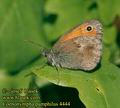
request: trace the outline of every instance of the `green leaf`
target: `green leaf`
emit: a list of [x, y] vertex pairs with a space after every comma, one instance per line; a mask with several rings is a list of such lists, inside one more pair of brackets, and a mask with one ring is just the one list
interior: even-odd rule
[[33, 46], [26, 42], [24, 41], [27, 40], [32, 40], [38, 43], [41, 43], [41, 45], [45, 45], [46, 39], [46, 38], [44, 35], [42, 21], [43, 17], [43, 0], [35, 0], [37, 1], [31, 0], [0, 0], [0, 67], [1, 69], [5, 69], [9, 71], [18, 71], [24, 67], [36, 58], [39, 54], [39, 48]]
[[[120, 98], [120, 93], [119, 95], [120, 87], [119, 85], [120, 79], [119, 80], [120, 74], [120, 69], [110, 63], [105, 61], [107, 59], [103, 59], [101, 65], [101, 67], [97, 70], [91, 73], [82, 71], [77, 71], [65, 69], [59, 69], [58, 73], [57, 71], [54, 67], [48, 66], [45, 67], [39, 70], [33, 70], [34, 73], [41, 79], [47, 80], [53, 83], [63, 86], [71, 87], [76, 88], [79, 92], [79, 96], [82, 101], [85, 105], [86, 107], [91, 108], [114, 108], [112, 107], [119, 108], [120, 106], [119, 102]], [[98, 103], [100, 104], [97, 104]]]

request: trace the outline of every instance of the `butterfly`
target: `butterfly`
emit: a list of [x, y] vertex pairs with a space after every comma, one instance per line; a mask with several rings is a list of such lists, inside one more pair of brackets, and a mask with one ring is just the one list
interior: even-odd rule
[[99, 63], [101, 59], [102, 51], [102, 39], [103, 33], [102, 24], [97, 20], [89, 20], [91, 21], [87, 21], [82, 24], [79, 25], [75, 27], [60, 37], [60, 38], [51, 49], [47, 50], [44, 50], [42, 54], [43, 56], [47, 57], [48, 62], [53, 66], [58, 67], [72, 69], [80, 69], [85, 71], [89, 71], [95, 69]]

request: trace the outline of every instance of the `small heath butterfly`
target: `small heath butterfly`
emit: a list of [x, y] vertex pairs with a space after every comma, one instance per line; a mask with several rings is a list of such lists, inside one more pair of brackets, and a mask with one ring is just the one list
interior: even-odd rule
[[102, 49], [102, 34], [103, 36], [102, 28], [102, 24], [97, 20], [89, 20], [91, 21], [87, 21], [82, 24], [75, 27], [71, 30], [66, 33], [62, 36], [61, 37], [50, 50], [44, 50], [42, 54], [43, 56], [47, 57], [49, 63], [54, 66], [57, 67], [73, 69], [79, 69], [83, 70], [88, 71], [95, 69], [99, 62], [100, 62]]

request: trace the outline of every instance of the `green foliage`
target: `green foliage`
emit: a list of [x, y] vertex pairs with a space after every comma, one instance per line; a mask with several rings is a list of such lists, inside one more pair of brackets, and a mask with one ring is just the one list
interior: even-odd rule
[[[119, 6], [120, 2], [119, 0], [73, 0], [15, 0], [0, 0], [0, 83], [0, 89], [5, 88], [36, 88], [43, 89], [47, 84], [49, 85], [47, 81], [51, 82], [62, 88], [62, 86], [66, 87], [75, 88], [78, 92], [79, 98], [86, 107], [87, 108], [119, 108], [120, 106], [119, 99], [120, 101], [120, 85], [119, 87], [120, 79], [120, 44], [120, 10]], [[42, 67], [46, 63], [46, 59], [40, 57], [40, 53], [39, 48], [29, 44], [24, 40], [32, 40], [48, 48], [63, 34], [68, 30], [81, 23], [90, 19], [98, 19], [102, 22], [104, 30], [103, 43], [104, 46], [103, 55], [100, 68], [92, 72], [86, 72], [79, 70], [78, 71], [65, 69], [61, 69], [57, 72], [55, 68], [47, 65], [46, 67], [36, 69], [36, 67]], [[51, 91], [50, 94], [52, 94], [56, 97], [55, 100], [60, 101], [58, 94]], [[32, 71], [36, 76], [31, 76], [25, 77], [26, 74], [30, 74]], [[41, 94], [34, 94], [37, 95], [42, 95], [42, 91]], [[83, 106], [80, 107], [84, 108]]]
[[120, 1], [118, 0], [110, 0], [112, 1], [106, 0], [97, 0], [97, 3], [99, 7], [99, 12], [100, 16], [104, 23], [105, 24], [107, 24], [112, 23], [112, 22], [116, 16], [116, 15], [120, 15], [120, 10], [119, 5]]
[[22, 0], [18, 1], [18, 0], [13, 1], [5, 0], [0, 0], [1, 4], [0, 2], [0, 59], [1, 63], [0, 64], [0, 68], [4, 69], [8, 71], [18, 71], [21, 69], [34, 59], [35, 59], [35, 56], [37, 56], [39, 51], [34, 47], [30, 46], [29, 43], [25, 42], [25, 40], [34, 40], [37, 42], [41, 42], [39, 43], [44, 44], [45, 40], [46, 40], [44, 36], [42, 22], [42, 1], [40, 0], [36, 0], [35, 4], [34, 1], [35, 0], [25, 0], [27, 1]]

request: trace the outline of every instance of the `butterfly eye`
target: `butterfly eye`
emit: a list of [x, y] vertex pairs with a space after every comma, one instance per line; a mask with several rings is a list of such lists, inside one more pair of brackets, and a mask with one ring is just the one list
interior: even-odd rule
[[87, 31], [92, 31], [93, 29], [93, 27], [91, 26], [87, 26]]

